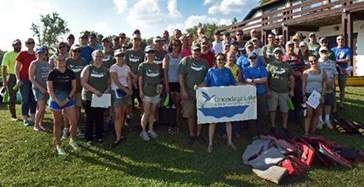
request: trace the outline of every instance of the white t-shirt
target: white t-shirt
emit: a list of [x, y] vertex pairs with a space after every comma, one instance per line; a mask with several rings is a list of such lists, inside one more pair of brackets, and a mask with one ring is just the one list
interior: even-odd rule
[[[121, 85], [125, 87], [128, 87], [128, 75], [131, 70], [130, 71], [129, 65], [128, 67], [125, 63], [124, 65], [120, 67], [119, 65], [115, 63], [110, 68], [110, 73], [114, 72], [117, 73], [118, 79]], [[115, 84], [113, 80], [111, 82], [111, 88], [114, 90], [119, 89], [117, 85]]]
[[218, 42], [214, 41], [213, 44], [212, 51], [216, 54], [224, 52], [223, 51], [223, 43], [222, 42]]

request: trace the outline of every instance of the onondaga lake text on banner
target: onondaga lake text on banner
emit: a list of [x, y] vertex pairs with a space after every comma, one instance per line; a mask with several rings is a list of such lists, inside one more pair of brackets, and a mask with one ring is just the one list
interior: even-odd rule
[[199, 124], [238, 121], [257, 119], [257, 108], [256, 87], [252, 85], [242, 85], [240, 86], [214, 87], [206, 87], [198, 88], [196, 92], [197, 118], [197, 123]]

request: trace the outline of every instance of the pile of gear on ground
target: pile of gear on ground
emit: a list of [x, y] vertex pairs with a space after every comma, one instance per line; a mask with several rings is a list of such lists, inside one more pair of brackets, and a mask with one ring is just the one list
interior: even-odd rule
[[[352, 162], [357, 161], [364, 162], [364, 153], [354, 148], [350, 148], [340, 145], [333, 141], [321, 136], [302, 136], [289, 138], [290, 139], [269, 135], [267, 136], [262, 136], [258, 139], [254, 140], [245, 150], [242, 156], [244, 164], [251, 166], [253, 173], [264, 179], [279, 184], [286, 176], [300, 175], [304, 175], [312, 165], [314, 160], [327, 167], [338, 165], [340, 165], [350, 169], [352, 168]], [[364, 136], [364, 125], [359, 123], [337, 118], [334, 122], [336, 128], [339, 132], [352, 133], [358, 133]], [[349, 122], [351, 128], [347, 127]]]

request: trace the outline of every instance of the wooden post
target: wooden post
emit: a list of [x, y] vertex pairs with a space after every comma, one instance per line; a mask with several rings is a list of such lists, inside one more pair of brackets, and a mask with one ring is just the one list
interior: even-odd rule
[[268, 32], [266, 30], [262, 29], [261, 30], [261, 39], [263, 43], [263, 45], [266, 45], [267, 43], [267, 38]]
[[284, 43], [286, 43], [290, 40], [289, 35], [289, 30], [288, 26], [287, 26], [283, 24], [282, 27], [282, 34], [284, 39]]
[[346, 10], [344, 9], [342, 13], [342, 22], [341, 29], [341, 33], [343, 36], [345, 40], [345, 45], [347, 45], [348, 37], [348, 35], [347, 30], [348, 32], [347, 25], [348, 25], [347, 14]]

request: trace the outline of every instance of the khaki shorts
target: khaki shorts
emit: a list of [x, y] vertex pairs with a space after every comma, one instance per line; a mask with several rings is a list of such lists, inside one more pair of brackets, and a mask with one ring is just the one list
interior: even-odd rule
[[158, 95], [156, 96], [151, 97], [149, 96], [144, 96], [143, 101], [144, 102], [153, 103], [154, 104], [158, 104], [160, 101], [160, 96]]
[[130, 106], [132, 104], [131, 97], [129, 96], [125, 96], [121, 98], [116, 98], [115, 92], [113, 92], [115, 91], [111, 92], [112, 98], [112, 106], [116, 107], [125, 106]]
[[288, 106], [289, 94], [287, 93], [278, 93], [274, 91], [271, 91], [272, 95], [271, 98], [268, 98], [268, 107], [269, 111], [276, 111], [279, 104], [280, 108], [280, 111], [284, 113], [287, 113], [289, 109]]
[[182, 100], [182, 116], [185, 118], [189, 118], [196, 117], [196, 100], [191, 98], [190, 98], [186, 100]]
[[74, 95], [75, 105], [76, 106], [81, 108], [82, 106], [81, 93], [77, 93]]

